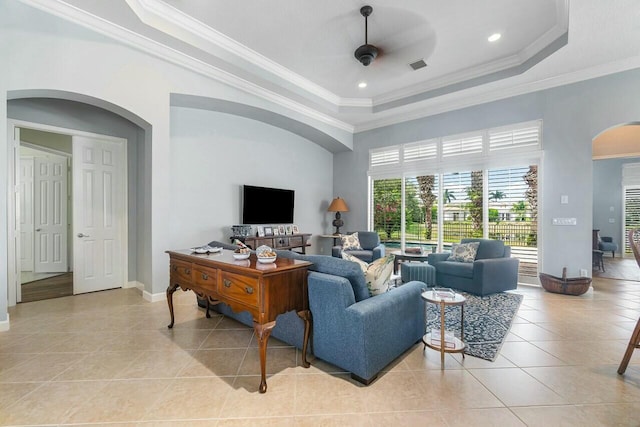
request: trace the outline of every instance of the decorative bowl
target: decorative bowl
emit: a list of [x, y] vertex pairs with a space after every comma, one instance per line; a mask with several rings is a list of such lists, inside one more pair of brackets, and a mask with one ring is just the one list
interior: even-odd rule
[[237, 260], [244, 260], [249, 258], [250, 257], [250, 253], [233, 253], [233, 258]]
[[267, 257], [262, 257], [258, 256], [257, 258], [258, 262], [265, 264], [272, 263], [277, 259], [277, 256]]

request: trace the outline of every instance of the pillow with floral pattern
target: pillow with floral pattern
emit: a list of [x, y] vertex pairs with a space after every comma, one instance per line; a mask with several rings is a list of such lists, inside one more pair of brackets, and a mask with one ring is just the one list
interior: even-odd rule
[[361, 268], [364, 274], [368, 289], [371, 296], [372, 296], [384, 293], [388, 291], [390, 287], [390, 280], [393, 269], [395, 255], [390, 254], [376, 260], [369, 264], [346, 252], [342, 252], [342, 257], [343, 259], [357, 263]]
[[342, 250], [361, 250], [363, 249], [359, 241], [358, 233], [356, 232], [354, 233], [349, 235], [345, 235], [341, 237], [342, 245]]
[[453, 243], [452, 246], [451, 253], [447, 261], [452, 261], [470, 263], [474, 262], [480, 242], [470, 242], [468, 243]]

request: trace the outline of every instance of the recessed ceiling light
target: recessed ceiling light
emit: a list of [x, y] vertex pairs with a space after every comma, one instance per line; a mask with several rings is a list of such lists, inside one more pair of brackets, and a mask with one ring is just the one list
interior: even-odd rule
[[488, 37], [488, 41], [490, 42], [494, 42], [500, 39], [501, 38], [501, 34], [499, 33], [495, 33]]
[[363, 81], [363, 82], [358, 83], [358, 87], [361, 88], [365, 88], [367, 87], [367, 83]]

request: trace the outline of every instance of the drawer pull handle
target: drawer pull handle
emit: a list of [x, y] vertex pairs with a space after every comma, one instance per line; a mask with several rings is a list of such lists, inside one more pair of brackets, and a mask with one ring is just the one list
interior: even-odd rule
[[185, 271], [186, 274], [190, 274], [191, 272], [192, 271], [188, 268], [186, 268]]
[[245, 289], [248, 295], [249, 294], [253, 294], [254, 289], [252, 287], [246, 286]]
[[173, 265], [172, 268], [173, 271], [177, 271], [177, 266], [175, 265]]
[[202, 279], [204, 280], [208, 280], [209, 276], [207, 274], [203, 273], [202, 275]]
[[223, 283], [225, 287], [230, 288], [232, 283], [230, 280], [226, 279], [224, 279]]

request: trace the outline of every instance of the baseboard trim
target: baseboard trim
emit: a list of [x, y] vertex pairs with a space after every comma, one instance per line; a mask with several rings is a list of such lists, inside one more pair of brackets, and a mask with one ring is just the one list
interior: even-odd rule
[[123, 289], [132, 288], [137, 288], [141, 290], [145, 289], [144, 288], [144, 286], [141, 282], [135, 281], [128, 281], [130, 282], [126, 282], [123, 286]]
[[155, 302], [166, 301], [166, 292], [152, 294], [145, 290], [144, 290], [142, 294], [143, 295], [143, 299], [149, 302]]
[[7, 319], [2, 321], [0, 321], [0, 332], [2, 332], [9, 331], [10, 327], [10, 322], [9, 313], [7, 313]]

